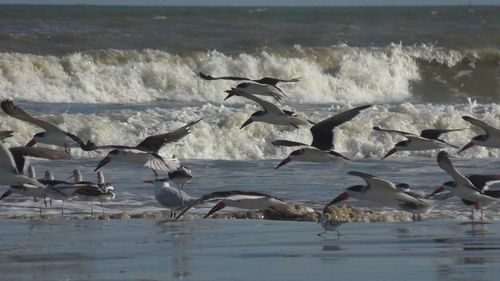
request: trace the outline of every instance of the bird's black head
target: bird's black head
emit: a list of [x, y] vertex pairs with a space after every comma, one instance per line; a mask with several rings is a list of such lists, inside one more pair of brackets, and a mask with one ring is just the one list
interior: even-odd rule
[[298, 156], [304, 154], [305, 150], [304, 152], [304, 149], [300, 149], [296, 150], [289, 154], [291, 155]]
[[480, 135], [476, 136], [471, 140], [476, 141], [483, 142], [487, 140], [488, 136], [489, 135]]
[[33, 137], [35, 137], [39, 138], [44, 137], [46, 132], [38, 132], [40, 133], [36, 133]]
[[237, 85], [237, 89], [238, 88], [242, 89], [240, 88], [246, 88], [251, 84], [247, 82], [244, 83], [241, 83]]
[[404, 140], [406, 141], [401, 141], [397, 143], [396, 143], [395, 147], [406, 147], [409, 143], [411, 141], [407, 140]]
[[448, 181], [442, 184], [444, 185], [442, 186], [455, 187], [456, 185], [454, 181]]
[[396, 185], [397, 188], [401, 190], [409, 190], [410, 188], [409, 184], [405, 183], [400, 183]]
[[348, 187], [347, 190], [355, 192], [361, 192], [364, 188], [364, 186], [362, 185], [353, 185], [355, 186]]
[[267, 112], [263, 111], [259, 111], [255, 112], [250, 116], [254, 117], [266, 115], [264, 114]]
[[118, 155], [120, 151], [121, 150], [115, 149], [111, 151], [110, 150], [109, 154], [114, 155]]

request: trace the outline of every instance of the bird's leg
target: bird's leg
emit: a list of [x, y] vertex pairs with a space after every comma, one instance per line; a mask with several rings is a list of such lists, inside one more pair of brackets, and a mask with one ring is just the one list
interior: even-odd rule
[[325, 230], [322, 232], [317, 234], [317, 236], [322, 237], [320, 236], [328, 231], [326, 230]]
[[336, 229], [338, 239], [340, 237], [340, 233], [339, 230]]
[[416, 217], [415, 213], [412, 213], [412, 220], [415, 221], [416, 219]]
[[64, 214], [64, 200], [62, 200], [61, 211], [61, 215], [63, 218]]
[[93, 201], [91, 201], [91, 220], [93, 217]]
[[174, 217], [174, 213], [171, 209], [170, 211], [170, 218], [173, 218]]
[[473, 223], [474, 221], [474, 206], [471, 210], [471, 219]]
[[53, 198], [49, 197], [49, 203], [52, 208], [52, 199]]
[[184, 207], [184, 200], [181, 190], [182, 188], [177, 185], [178, 192], [181, 199], [181, 207]]
[[484, 220], [484, 216], [483, 209], [481, 209], [481, 216], [480, 219], [482, 223]]
[[41, 217], [42, 213], [42, 203], [43, 203], [41, 199], [40, 201], [39, 214]]
[[421, 221], [422, 220], [421, 215], [422, 214], [418, 214], [418, 216], [417, 216], [419, 221]]
[[153, 173], [154, 173], [155, 177], [158, 177], [158, 174], [156, 170], [154, 169], [152, 169]]
[[103, 218], [105, 217], [105, 213], [103, 205], [103, 202], [101, 202], [101, 206], [102, 210]]

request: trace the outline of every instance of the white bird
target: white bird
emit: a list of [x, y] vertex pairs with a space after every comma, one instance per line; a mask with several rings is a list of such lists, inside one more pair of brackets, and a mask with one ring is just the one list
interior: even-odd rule
[[469, 116], [463, 116], [462, 118], [466, 121], [474, 125], [479, 127], [484, 130], [485, 134], [476, 136], [467, 144], [461, 149], [457, 152], [459, 153], [474, 146], [474, 145], [495, 148], [500, 148], [500, 130], [496, 128], [489, 125], [482, 121]]
[[315, 163], [327, 162], [331, 162], [343, 165], [347, 164], [350, 160], [350, 159], [333, 150], [334, 149], [333, 140], [334, 136], [333, 129], [338, 126], [354, 118], [364, 109], [371, 107], [371, 105], [364, 105], [339, 113], [312, 126], [310, 130], [313, 137], [311, 145], [294, 141], [282, 140], [276, 140], [271, 143], [278, 146], [305, 146], [302, 148], [294, 151], [277, 166], [276, 169], [292, 161], [317, 162]]
[[155, 188], [154, 193], [156, 200], [163, 206], [170, 209], [170, 216], [175, 218], [176, 210], [181, 209], [195, 202], [196, 199], [190, 196], [185, 192], [179, 189], [171, 187], [169, 184], [169, 178], [158, 178], [154, 180], [147, 180], [143, 182], [146, 183], [154, 184]]
[[332, 219], [330, 214], [328, 213], [323, 212], [322, 216], [320, 218], [318, 223], [320, 223], [324, 230], [323, 232], [317, 234], [319, 237], [328, 231], [333, 231], [337, 232], [337, 236], [339, 237], [341, 232], [337, 229], [343, 224], [348, 222], [347, 221]]
[[425, 199], [416, 197], [401, 191], [397, 189], [394, 183], [372, 175], [355, 171], [351, 171], [347, 174], [360, 177], [368, 184], [366, 185], [356, 185], [348, 188], [328, 204], [327, 204], [325, 208], [329, 206], [348, 199], [350, 197], [360, 200], [369, 201], [384, 206], [400, 208], [406, 211], [418, 214], [428, 212], [437, 205], [436, 200]]
[[1, 102], [1, 107], [5, 113], [15, 118], [32, 124], [46, 130], [43, 132], [36, 133], [26, 146], [30, 147], [38, 143], [53, 145], [64, 147], [66, 152], [69, 152], [70, 147], [80, 147], [85, 150], [95, 150], [95, 145], [89, 141], [86, 143], [75, 135], [65, 131], [50, 122], [35, 118], [20, 108], [14, 105], [13, 101], [8, 99]]
[[447, 147], [459, 148], [439, 138], [440, 134], [464, 130], [462, 129], [430, 129], [422, 130], [420, 135], [415, 134], [402, 131], [393, 130], [387, 129], [382, 129], [379, 127], [373, 127], [373, 129], [377, 131], [384, 132], [393, 133], [401, 135], [407, 138], [407, 140], [399, 142], [389, 151], [383, 156], [382, 160], [399, 151], [419, 151], [432, 150]]
[[234, 190], [236, 191], [225, 191], [213, 192], [202, 196], [184, 209], [176, 218], [177, 220], [192, 207], [201, 204], [208, 202], [218, 202], [203, 218], [205, 218], [226, 207], [234, 207], [242, 209], [259, 210], [267, 210], [280, 216], [291, 217], [296, 216], [294, 217], [302, 216], [289, 206], [287, 202], [273, 196], [257, 192], [252, 192], [240, 191]]
[[[454, 195], [462, 199], [462, 201], [468, 205], [473, 205], [475, 209], [481, 209], [481, 221], [483, 221], [483, 208], [486, 208], [495, 203], [500, 195], [500, 191], [487, 191], [488, 189], [484, 187], [478, 187], [472, 182], [470, 178], [464, 176], [455, 168], [450, 160], [449, 161], [448, 154], [444, 151], [442, 151], [438, 154], [437, 161], [441, 168], [452, 177], [454, 182], [446, 184], [435, 191], [439, 192], [441, 188], [449, 189]], [[474, 220], [474, 216], [472, 213], [472, 220]], [[487, 184], [485, 181], [485, 187]]]
[[158, 171], [164, 171], [171, 172], [176, 170], [179, 166], [178, 159], [165, 159], [158, 154], [159, 150], [166, 144], [178, 141], [187, 135], [191, 133], [191, 127], [203, 119], [202, 118], [191, 122], [171, 132], [163, 134], [150, 136], [145, 139], [136, 146], [111, 145], [101, 146], [97, 148], [113, 148], [113, 150], [109, 152], [107, 156], [102, 159], [94, 171], [96, 171], [113, 160], [146, 166], [151, 168], [156, 176]]
[[281, 109], [277, 106], [270, 102], [266, 101], [244, 91], [235, 88], [225, 91], [231, 95], [235, 95], [247, 98], [254, 101], [260, 105], [265, 109], [263, 110], [257, 111], [252, 114], [242, 125], [240, 129], [245, 127], [254, 122], [261, 122], [275, 125], [292, 126], [298, 128], [302, 125], [307, 125], [311, 123], [309, 121], [299, 116], [295, 113], [291, 111]]

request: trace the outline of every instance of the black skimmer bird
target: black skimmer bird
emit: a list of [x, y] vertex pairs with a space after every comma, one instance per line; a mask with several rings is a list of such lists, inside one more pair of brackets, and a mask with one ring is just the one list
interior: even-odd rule
[[472, 124], [481, 128], [486, 134], [476, 136], [468, 143], [461, 149], [457, 152], [459, 153], [474, 146], [474, 145], [495, 148], [500, 148], [500, 130], [496, 128], [489, 125], [482, 121], [469, 116], [463, 116], [462, 118], [466, 121]]
[[171, 172], [176, 170], [179, 166], [178, 160], [176, 158], [172, 159], [165, 159], [157, 153], [166, 144], [178, 141], [187, 135], [191, 133], [191, 127], [202, 120], [201, 118], [191, 122], [173, 131], [168, 133], [150, 136], [145, 139], [135, 146], [111, 145], [103, 146], [99, 146], [99, 148], [112, 148], [108, 155], [101, 160], [94, 171], [96, 171], [113, 160], [146, 166], [151, 168], [156, 176], [158, 171], [164, 171]]
[[[448, 182], [436, 190], [433, 194], [443, 191], [443, 189], [448, 189], [456, 196], [462, 199], [463, 202], [467, 205], [473, 205], [474, 207], [472, 211], [479, 209], [481, 210], [481, 221], [483, 221], [483, 208], [486, 208], [495, 203], [500, 196], [500, 191], [493, 191], [488, 189], [490, 183], [499, 181], [499, 176], [483, 176], [467, 177], [460, 173], [453, 165], [448, 157], [448, 153], [442, 151], [438, 154], [437, 161], [440, 167], [453, 178], [453, 182]], [[472, 213], [472, 221], [474, 217]]]
[[407, 138], [407, 140], [399, 142], [389, 151], [382, 157], [382, 160], [399, 151], [418, 151], [431, 150], [443, 148], [448, 146], [450, 147], [459, 148], [439, 138], [440, 135], [451, 132], [460, 131], [464, 129], [430, 129], [422, 130], [420, 135], [415, 134], [402, 131], [393, 130], [389, 129], [382, 129], [379, 127], [373, 127], [373, 130], [390, 133], [398, 134], [403, 136]]
[[70, 160], [70, 154], [63, 151], [46, 148], [38, 147], [11, 147], [9, 149], [12, 154], [14, 160], [17, 168], [19, 172], [23, 172], [26, 166], [29, 166], [28, 158], [32, 157], [33, 158], [39, 158], [53, 160]]
[[[176, 218], [177, 220], [192, 207], [197, 205], [209, 202], [218, 202], [203, 218], [205, 218], [228, 206], [242, 209], [259, 210], [268, 210], [279, 215], [290, 217], [290, 214], [294, 215], [296, 212], [289, 206], [287, 202], [273, 196], [257, 192], [235, 191], [224, 191], [214, 192], [204, 195], [185, 208]], [[301, 215], [297, 214], [295, 215], [299, 216]]]
[[[39, 182], [35, 179], [22, 175], [18, 170], [12, 154], [9, 149], [5, 148], [5, 146], [0, 141], [0, 185], [5, 185], [22, 186], [27, 185], [36, 188], [45, 188], [46, 186]], [[4, 193], [0, 199], [0, 200], [9, 195]]]
[[355, 171], [351, 171], [347, 174], [360, 177], [368, 184], [351, 186], [325, 206], [325, 208], [348, 199], [352, 197], [358, 200], [364, 200], [390, 207], [396, 207], [412, 213], [424, 213], [429, 211], [437, 205], [437, 201], [416, 197], [398, 189], [395, 184], [387, 180], [365, 173]]
[[190, 196], [185, 192], [177, 188], [174, 188], [170, 186], [168, 178], [158, 178], [154, 180], [147, 180], [143, 183], [149, 183], [155, 186], [154, 194], [157, 201], [163, 206], [170, 209], [170, 217], [175, 217], [176, 211], [194, 203], [196, 199]]
[[310, 130], [313, 137], [311, 145], [294, 141], [282, 140], [276, 140], [271, 143], [277, 146], [305, 146], [302, 148], [294, 151], [277, 166], [276, 169], [294, 160], [296, 161], [313, 162], [332, 162], [344, 165], [348, 163], [351, 160], [332, 149], [334, 149], [333, 140], [334, 136], [333, 129], [338, 126], [354, 118], [364, 109], [371, 107], [371, 105], [364, 105], [339, 113], [312, 126]]
[[52, 200], [61, 200], [61, 216], [64, 216], [64, 202], [69, 201], [75, 198], [77, 189], [84, 185], [80, 185], [64, 181], [56, 180], [54, 176], [51, 172], [47, 170], [43, 179], [39, 180], [41, 182], [47, 185], [47, 195], [50, 199], [50, 204], [52, 207]]
[[7, 138], [9, 138], [13, 136], [13, 131], [0, 131], [0, 141], [2, 141]]
[[247, 98], [256, 102], [265, 109], [253, 113], [250, 117], [240, 128], [241, 129], [254, 122], [262, 122], [275, 125], [293, 126], [298, 129], [300, 125], [307, 125], [311, 123], [304, 118], [300, 117], [295, 113], [291, 111], [283, 110], [278, 107], [272, 103], [261, 99], [251, 94], [244, 92], [240, 90], [229, 90], [225, 92], [227, 92], [231, 95], [235, 95]]
[[88, 151], [95, 150], [96, 146], [90, 141], [86, 143], [75, 135], [61, 129], [52, 123], [39, 119], [35, 118], [14, 104], [11, 100], [8, 99], [1, 102], [1, 107], [5, 113], [15, 118], [32, 124], [46, 130], [43, 132], [36, 133], [33, 137], [27, 144], [28, 147], [33, 146], [37, 143], [42, 143], [52, 145], [60, 146], [65, 148], [65, 151], [69, 152], [70, 147], [78, 147]]
[[[104, 216], [103, 203], [110, 200], [114, 199], [116, 194], [112, 185], [95, 184], [91, 182], [79, 181], [76, 184], [80, 186], [75, 193], [81, 199], [85, 201], [91, 201], [91, 217], [93, 217], [93, 202], [96, 201], [101, 202], [102, 211]], [[98, 180], [100, 177], [98, 175]], [[77, 177], [75, 177], [76, 182]]]
[[202, 72], [199, 72], [199, 76], [203, 79], [208, 80], [223, 80], [244, 81], [250, 81], [255, 82], [260, 84], [269, 85], [275, 88], [281, 92], [282, 93], [284, 92], [279, 88], [277, 86], [278, 83], [283, 83], [296, 82], [300, 81], [301, 78], [285, 79], [281, 79], [269, 77], [265, 77], [260, 79], [251, 79], [243, 77], [230, 76], [218, 77], [214, 77], [210, 75], [203, 74]]
[[231, 90], [225, 92], [229, 94], [223, 99], [226, 100], [235, 95], [236, 92], [239, 91], [254, 95], [266, 96], [274, 98], [276, 101], [280, 101], [284, 97], [286, 96], [280, 89], [270, 85], [256, 83], [246, 82], [238, 84], [235, 88], [231, 88]]

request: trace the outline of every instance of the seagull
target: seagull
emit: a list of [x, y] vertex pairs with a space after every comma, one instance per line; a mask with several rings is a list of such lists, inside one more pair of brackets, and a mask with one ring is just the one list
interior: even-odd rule
[[[12, 153], [0, 141], [0, 185], [28, 186], [36, 188], [45, 188], [46, 186], [39, 182], [35, 179], [25, 176], [20, 173], [16, 167]], [[4, 196], [5, 192], [1, 199], [9, 195]]]
[[500, 148], [500, 130], [489, 125], [482, 121], [469, 116], [463, 116], [462, 118], [466, 121], [474, 125], [479, 127], [484, 130], [485, 134], [476, 136], [467, 144], [461, 149], [457, 152], [459, 153], [474, 146], [474, 145], [488, 147], [496, 148]]
[[382, 129], [379, 127], [373, 127], [373, 130], [384, 132], [393, 133], [401, 135], [407, 138], [407, 140], [399, 142], [388, 152], [383, 156], [382, 160], [399, 151], [417, 151], [430, 150], [442, 148], [449, 146], [455, 148], [459, 148], [439, 138], [440, 134], [464, 130], [462, 129], [430, 129], [422, 130], [419, 136], [415, 134], [402, 131], [393, 130], [387, 129]]
[[246, 83], [241, 83], [236, 86], [236, 88], [231, 88], [231, 91], [225, 91], [229, 94], [223, 99], [226, 100], [233, 96], [235, 91], [241, 91], [249, 94], [265, 96], [269, 97], [273, 97], [278, 103], [282, 98], [286, 96], [280, 89], [270, 85], [257, 83], [245, 82]]
[[1, 107], [5, 113], [15, 118], [32, 124], [46, 130], [43, 132], [36, 133], [26, 146], [30, 147], [35, 145], [37, 143], [42, 143], [64, 147], [66, 152], [70, 152], [70, 147], [80, 147], [84, 150], [90, 151], [95, 149], [95, 145], [89, 141], [86, 143], [75, 135], [65, 131], [50, 122], [35, 118], [14, 104], [12, 100], [6, 99], [1, 102]]
[[0, 141], [2, 141], [7, 138], [9, 138], [13, 136], [13, 131], [9, 131], [7, 130], [5, 131], [0, 131]]
[[278, 165], [275, 169], [277, 169], [293, 160], [297, 161], [312, 162], [332, 162], [344, 165], [348, 163], [350, 159], [333, 150], [334, 149], [333, 140], [334, 135], [333, 130], [336, 127], [352, 119], [365, 109], [371, 107], [371, 105], [364, 105], [339, 113], [312, 126], [310, 130], [313, 137], [311, 145], [299, 142], [284, 140], [276, 140], [272, 142], [273, 145], [280, 146], [305, 146], [302, 148], [294, 151]]
[[409, 212], [416, 213], [418, 214], [428, 212], [437, 205], [436, 200], [432, 200], [416, 197], [401, 191], [397, 188], [395, 184], [379, 177], [364, 173], [355, 171], [351, 171], [347, 174], [360, 177], [368, 184], [351, 186], [325, 206], [326, 208], [339, 202], [346, 200], [350, 197], [360, 200], [368, 201], [391, 207], [397, 207]]
[[276, 197], [258, 192], [236, 191], [223, 191], [213, 192], [202, 196], [184, 209], [176, 218], [176, 221], [187, 211], [194, 206], [208, 202], [218, 202], [203, 218], [206, 218], [211, 215], [227, 206], [243, 209], [260, 210], [267, 210], [285, 216], [299, 216], [288, 204], [288, 203]]
[[243, 81], [245, 81], [243, 80], [255, 82], [261, 84], [269, 85], [275, 88], [281, 92], [283, 93], [283, 91], [279, 88], [277, 86], [278, 83], [299, 82], [301, 78], [296, 78], [288, 79], [288, 80], [269, 77], [265, 77], [260, 79], [251, 79], [243, 77], [228, 76], [220, 77], [214, 77], [210, 75], [203, 74], [202, 72], [199, 72], [199, 76], [203, 79], [208, 80], [224, 80]]
[[154, 180], [147, 180], [143, 182], [146, 183], [154, 184], [155, 188], [154, 194], [157, 201], [163, 206], [170, 209], [170, 218], [175, 217], [176, 210], [181, 209], [185, 207], [194, 203], [196, 199], [190, 196], [185, 192], [179, 189], [171, 187], [169, 184], [169, 178], [158, 178]]
[[261, 99], [253, 95], [243, 91], [239, 90], [229, 90], [225, 92], [227, 92], [231, 95], [235, 95], [247, 98], [256, 102], [265, 109], [253, 113], [251, 116], [240, 128], [241, 129], [245, 127], [253, 122], [262, 122], [270, 124], [279, 125], [292, 126], [299, 129], [299, 125], [306, 125], [310, 123], [310, 122], [300, 117], [296, 113], [289, 111], [280, 109], [280, 108], [270, 102]]
[[168, 133], [150, 136], [145, 139], [136, 146], [135, 147], [129, 146], [115, 145], [99, 146], [99, 148], [114, 148], [99, 163], [94, 171], [96, 171], [113, 160], [142, 165], [150, 167], [157, 176], [157, 171], [164, 171], [171, 172], [176, 170], [179, 166], [178, 159], [165, 159], [158, 154], [159, 150], [166, 144], [178, 141], [187, 135], [191, 133], [191, 127], [202, 120], [201, 118], [191, 122], [173, 131]]
[[[500, 195], [500, 191], [487, 191], [488, 182], [499, 180], [497, 179], [488, 181], [487, 178], [476, 178], [474, 180], [478, 186], [474, 184], [473, 180], [463, 175], [454, 167], [448, 156], [448, 152], [442, 151], [438, 154], [437, 161], [440, 167], [453, 178], [454, 182], [445, 184], [445, 186], [437, 189], [448, 189], [456, 196], [462, 199], [462, 201], [468, 205], [474, 205], [474, 209], [481, 209], [481, 221], [483, 221], [483, 208], [486, 208], [495, 203]], [[474, 220], [474, 216], [472, 216], [472, 220]], [[474, 212], [473, 208], [472, 212]]]

